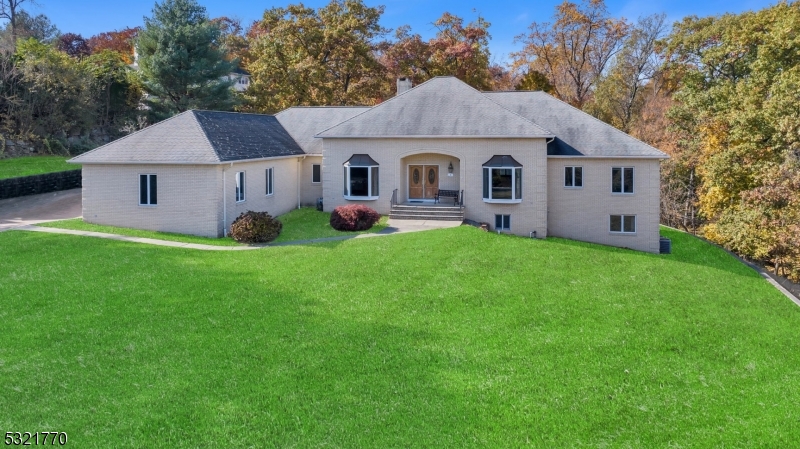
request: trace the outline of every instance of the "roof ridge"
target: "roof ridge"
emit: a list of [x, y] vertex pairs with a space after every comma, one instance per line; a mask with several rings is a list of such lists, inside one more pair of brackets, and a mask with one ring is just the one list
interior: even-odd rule
[[204, 111], [200, 111], [191, 109], [190, 111], [196, 125], [199, 129], [201, 131], [202, 135], [212, 150], [218, 162], [222, 163], [222, 159], [220, 156], [219, 150], [211, 141], [205, 129], [198, 119], [197, 114], [199, 112], [206, 112]]
[[536, 128], [538, 131], [546, 133], [550, 136], [555, 136], [552, 132], [521, 115], [492, 100], [482, 92], [455, 76], [450, 75], [448, 76], [435, 76], [416, 86], [392, 97], [392, 98], [372, 107], [371, 108], [344, 121], [318, 132], [317, 136], [341, 125], [357, 118], [381, 106], [388, 104], [394, 100], [400, 98], [409, 93], [437, 79], [454, 79], [465, 86], [472, 90], [482, 98], [505, 111], [510, 113]]
[[597, 122], [602, 124], [610, 128], [614, 131], [628, 138], [633, 139], [651, 148], [656, 151], [661, 153], [666, 156], [668, 156], [666, 153], [659, 149], [654, 147], [651, 145], [615, 127], [572, 105], [567, 102], [558, 99], [553, 96], [542, 91], [534, 91], [530, 93], [546, 95], [544, 97], [555, 100], [564, 105], [575, 110]]
[[125, 140], [142, 132], [153, 127], [157, 126], [172, 120], [185, 114], [192, 112], [194, 110], [187, 110], [168, 118], [147, 126], [122, 137], [118, 138], [96, 148], [86, 152], [80, 154], [70, 159], [69, 162], [77, 158], [93, 153], [121, 140]]
[[520, 117], [534, 126], [547, 133], [552, 137], [555, 137], [555, 133], [545, 128], [537, 123], [531, 119], [529, 119], [508, 108], [486, 96], [484, 92], [478, 91], [480, 93], [487, 99], [491, 102], [506, 110], [511, 113]]
[[198, 109], [191, 109], [188, 111], [199, 112], [206, 112], [226, 114], [241, 115], [246, 115], [267, 116], [274, 116], [274, 114], [269, 114], [253, 112], [228, 111]]
[[413, 90], [413, 89], [418, 88], [426, 84], [439, 77], [433, 77], [428, 80], [401, 93], [397, 94], [393, 97], [383, 102], [376, 105], [365, 111], [337, 124], [316, 133], [315, 136], [319, 135], [341, 125], [350, 121], [380, 106], [390, 103], [390, 102], [407, 94]]

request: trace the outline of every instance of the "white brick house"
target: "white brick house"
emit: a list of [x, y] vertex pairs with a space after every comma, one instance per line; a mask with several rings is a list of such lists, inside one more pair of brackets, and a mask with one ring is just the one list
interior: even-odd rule
[[72, 159], [83, 166], [83, 217], [91, 223], [220, 237], [240, 211], [265, 210], [276, 216], [322, 198], [326, 212], [341, 204], [363, 203], [383, 214], [401, 214], [412, 209], [450, 203], [460, 218], [489, 223], [493, 229], [524, 236], [556, 236], [652, 252], [659, 250], [659, 163], [667, 155], [542, 92], [480, 92], [453, 77], [437, 77], [414, 88], [401, 89], [397, 96], [374, 107], [294, 107], [272, 116], [201, 111], [189, 111]]

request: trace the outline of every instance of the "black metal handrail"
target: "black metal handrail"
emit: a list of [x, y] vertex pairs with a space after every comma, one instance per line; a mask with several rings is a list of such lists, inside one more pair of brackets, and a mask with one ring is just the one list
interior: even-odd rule
[[394, 189], [393, 192], [390, 202], [390, 207], [392, 207], [397, 204], [397, 195], [398, 189]]
[[461, 190], [460, 193], [459, 205], [463, 210], [464, 206], [464, 190]]

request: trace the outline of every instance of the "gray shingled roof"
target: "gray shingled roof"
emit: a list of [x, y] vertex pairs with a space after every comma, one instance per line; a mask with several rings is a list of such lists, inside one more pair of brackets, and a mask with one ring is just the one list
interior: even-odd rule
[[533, 123], [529, 120], [499, 105], [480, 92], [454, 77], [436, 77], [327, 130], [320, 132], [316, 137], [331, 138], [366, 137], [520, 137], [526, 138], [551, 137], [551, 133]]
[[584, 112], [543, 92], [532, 92], [513, 91], [509, 92], [483, 92], [487, 97], [494, 101], [549, 130], [557, 137], [548, 146], [548, 155], [565, 156], [615, 157], [644, 157], [669, 158], [666, 154], [651, 146], [646, 144]]
[[152, 163], [163, 164], [211, 164], [244, 160], [305, 154], [273, 115], [244, 114], [210, 111], [187, 111], [71, 159], [70, 162], [86, 164]]
[[275, 115], [278, 120], [305, 152], [309, 154], [322, 154], [323, 140], [313, 137], [318, 133], [370, 109], [369, 107], [293, 107], [282, 111]]

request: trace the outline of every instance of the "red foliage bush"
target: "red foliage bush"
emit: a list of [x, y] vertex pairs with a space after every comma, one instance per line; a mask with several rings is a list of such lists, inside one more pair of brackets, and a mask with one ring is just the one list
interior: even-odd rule
[[262, 243], [274, 240], [280, 233], [282, 229], [282, 223], [265, 212], [260, 212], [248, 211], [243, 213], [232, 223], [230, 233], [231, 237], [238, 242], [243, 243]]
[[369, 229], [379, 221], [381, 217], [374, 209], [360, 204], [349, 205], [336, 207], [331, 214], [330, 219], [330, 225], [335, 229], [341, 231], [360, 231]]

